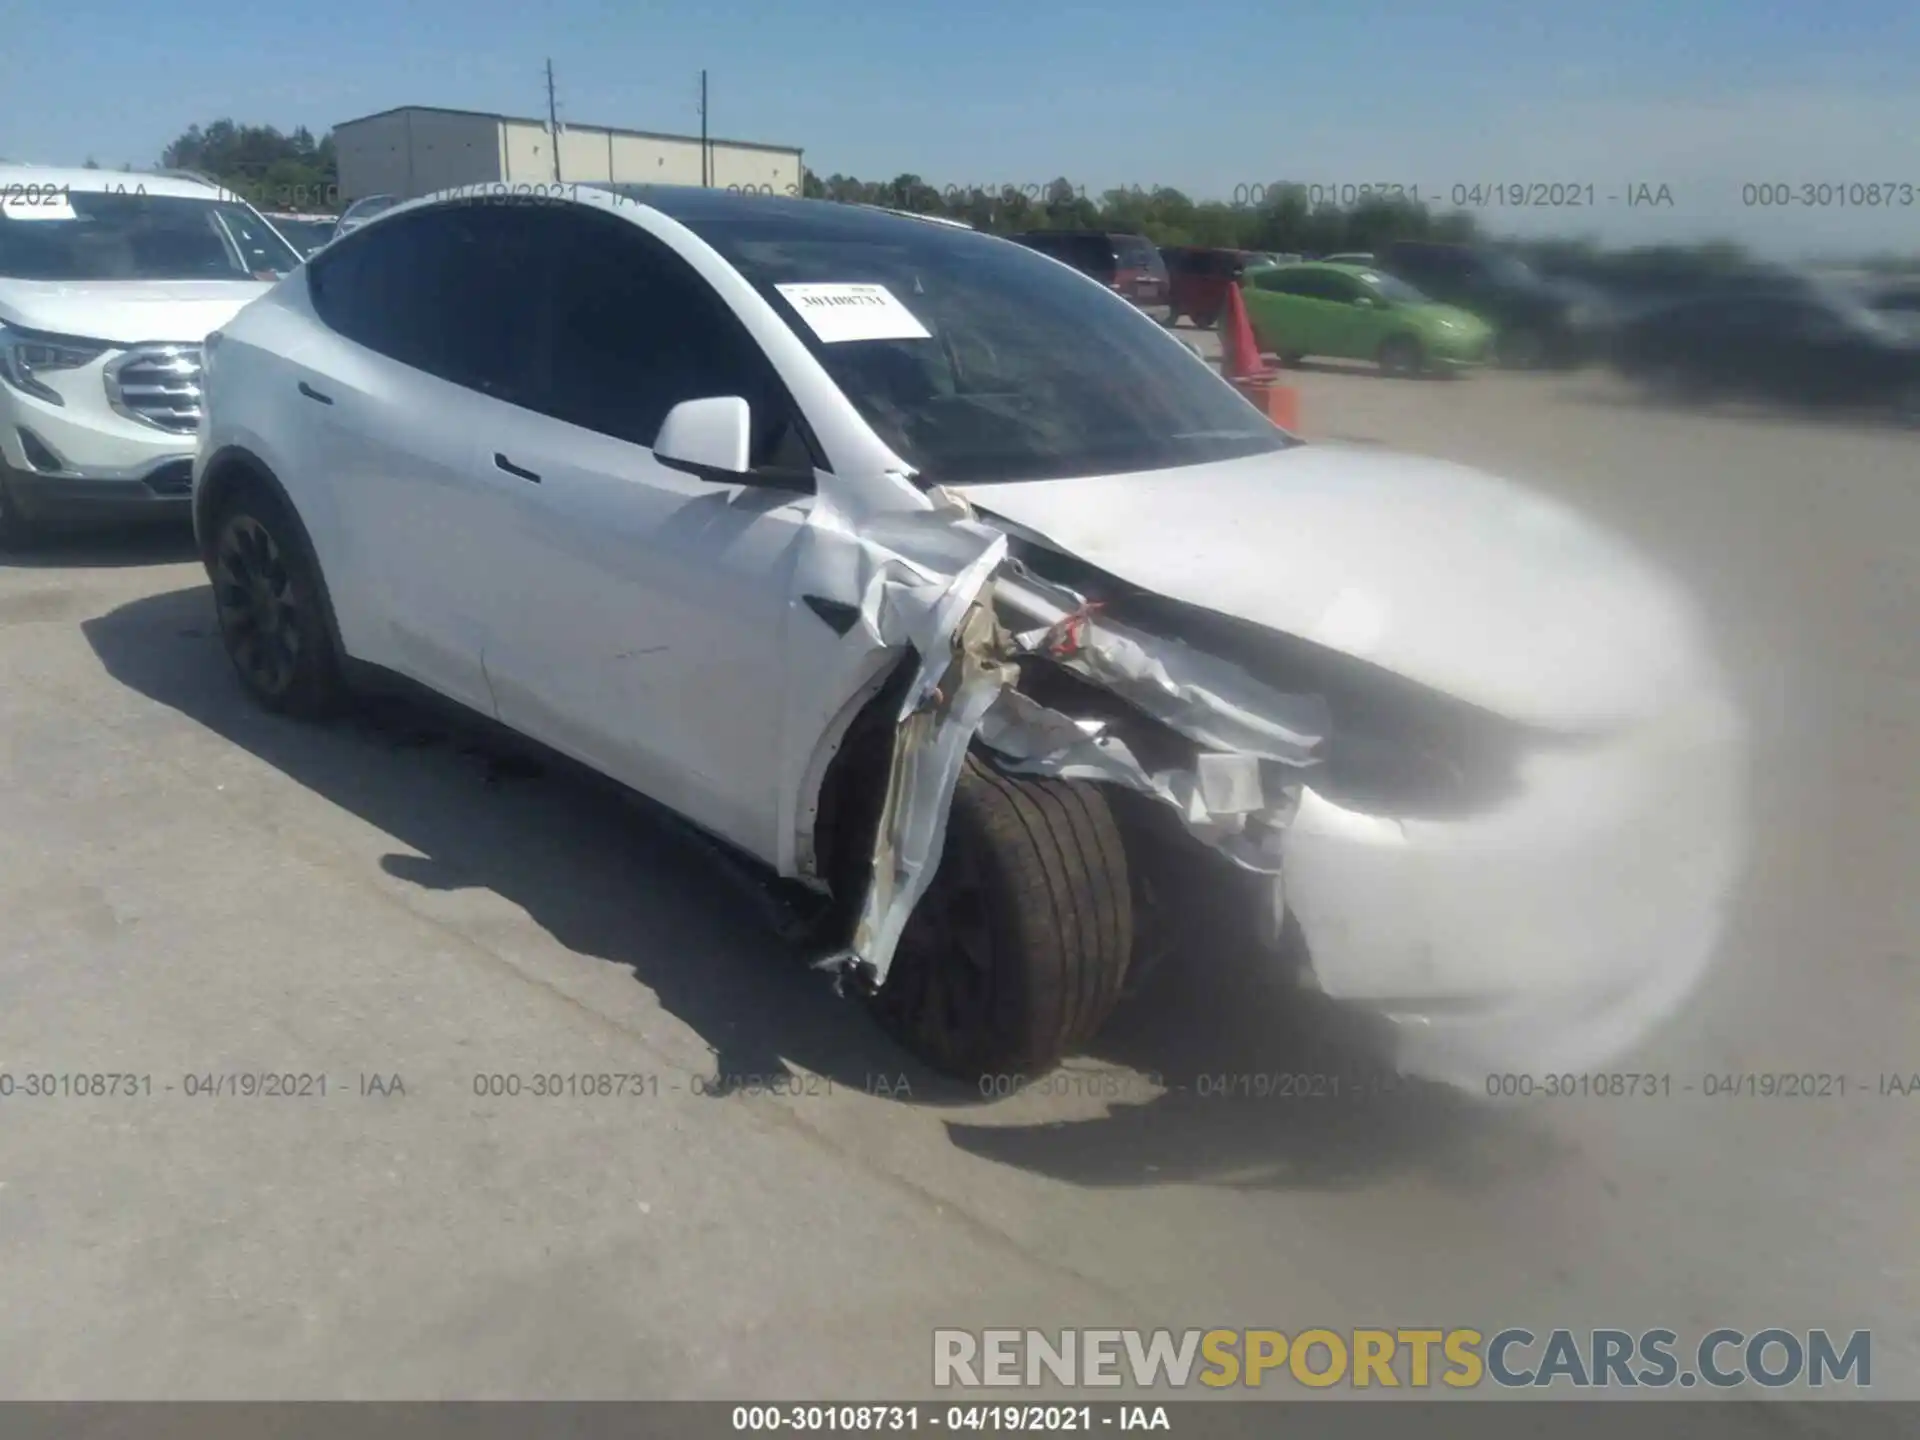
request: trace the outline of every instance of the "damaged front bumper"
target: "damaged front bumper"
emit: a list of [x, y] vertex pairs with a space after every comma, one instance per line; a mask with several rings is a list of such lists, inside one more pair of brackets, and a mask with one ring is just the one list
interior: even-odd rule
[[[1076, 591], [1038, 576], [986, 540], [946, 587], [919, 585], [890, 627], [909, 643], [918, 665], [899, 711], [885, 801], [873, 845], [871, 878], [849, 947], [822, 964], [882, 986], [905, 924], [937, 870], [952, 798], [968, 749], [978, 746], [1005, 772], [1116, 786], [1159, 801], [1190, 837], [1243, 871], [1271, 877], [1272, 919], [1291, 914], [1305, 943], [1309, 983], [1393, 1022], [1401, 1070], [1478, 1091], [1491, 1073], [1576, 1071], [1615, 1060], [1685, 999], [1711, 960], [1744, 856], [1744, 752], [1737, 714], [1707, 680], [1653, 720], [1589, 743], [1547, 746], [1518, 757], [1514, 792], [1462, 816], [1414, 819], [1363, 813], [1314, 788], [1333, 725], [1323, 696], [1279, 690], [1232, 661], [1110, 618]], [[1127, 722], [1042, 701], [1021, 685], [1023, 672], [1052, 670], [1122, 704]], [[1172, 752], [1134, 741], [1177, 736]]]
[[1374, 1009], [1393, 1021], [1402, 1070], [1484, 1093], [1489, 1075], [1577, 1073], [1615, 1061], [1681, 1005], [1714, 958], [1746, 857], [1746, 748], [1740, 716], [1717, 687], [1705, 683], [1651, 719], [1597, 743], [1528, 756], [1517, 795], [1488, 813], [1450, 820], [1401, 820], [1359, 813], [1308, 789], [1284, 840], [1283, 894], [1310, 954], [1312, 978], [1327, 995]]

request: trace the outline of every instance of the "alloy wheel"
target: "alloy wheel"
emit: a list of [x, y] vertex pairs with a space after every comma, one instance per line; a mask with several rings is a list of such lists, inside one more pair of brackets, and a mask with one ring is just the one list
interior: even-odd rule
[[301, 648], [301, 599], [296, 593], [285, 554], [271, 532], [254, 516], [243, 513], [232, 516], [221, 531], [216, 553], [215, 598], [219, 621], [229, 654], [246, 682], [265, 696], [282, 697], [295, 681]]

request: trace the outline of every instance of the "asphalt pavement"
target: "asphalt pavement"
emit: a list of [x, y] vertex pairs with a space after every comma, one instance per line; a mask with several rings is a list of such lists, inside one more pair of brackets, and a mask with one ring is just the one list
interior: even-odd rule
[[[0, 1395], [17, 1398], [901, 1397], [928, 1393], [935, 1326], [1454, 1326], [1873, 1329], [1875, 1394], [1920, 1398], [1920, 1097], [1565, 1099], [1500, 1110], [1421, 1085], [1340, 1104], [1211, 1095], [1205, 1077], [1364, 1067], [1366, 1042], [1348, 1022], [1196, 949], [1172, 960], [1098, 1045], [1045, 1085], [1009, 1099], [965, 1091], [918, 1068], [766, 931], [695, 849], [613, 796], [492, 753], [424, 716], [385, 707], [325, 729], [271, 719], [245, 702], [219, 651], [204, 577], [177, 536], [72, 543], [0, 564], [0, 1084], [0, 1327]], [[1588, 375], [1397, 381], [1331, 368], [1298, 373], [1303, 431], [1313, 439], [1429, 452], [1521, 478], [1617, 527], [1695, 588], [1747, 712], [1757, 748], [1755, 858], [1723, 957], [1703, 993], [1631, 1063], [1667, 1074], [1920, 1072], [1920, 583], [1920, 439], [1867, 424], [1652, 406]], [[26, 1094], [30, 1076], [125, 1076], [117, 1094]], [[604, 1075], [607, 1093], [534, 1095], [548, 1076]], [[787, 1077], [719, 1094], [718, 1075]]]

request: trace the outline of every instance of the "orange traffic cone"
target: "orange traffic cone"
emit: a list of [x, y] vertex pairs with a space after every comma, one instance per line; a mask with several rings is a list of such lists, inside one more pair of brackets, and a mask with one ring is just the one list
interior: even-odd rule
[[1222, 375], [1278, 427], [1292, 432], [1298, 429], [1298, 393], [1294, 387], [1280, 383], [1280, 373], [1267, 365], [1261, 355], [1239, 285], [1231, 285], [1220, 322], [1222, 345]]
[[1227, 302], [1223, 310], [1220, 325], [1223, 358], [1222, 373], [1231, 383], [1269, 377], [1274, 373], [1263, 361], [1250, 321], [1239, 283], [1228, 286]]

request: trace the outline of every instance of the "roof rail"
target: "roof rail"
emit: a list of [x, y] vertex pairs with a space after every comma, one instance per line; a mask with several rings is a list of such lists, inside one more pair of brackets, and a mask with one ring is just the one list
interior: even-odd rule
[[855, 202], [862, 208], [899, 216], [957, 228], [975, 229], [972, 225], [963, 220], [863, 202]]

